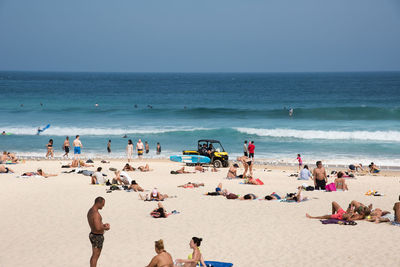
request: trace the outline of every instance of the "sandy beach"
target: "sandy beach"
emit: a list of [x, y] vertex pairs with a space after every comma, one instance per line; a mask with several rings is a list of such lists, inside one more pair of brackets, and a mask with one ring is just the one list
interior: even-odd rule
[[[156, 202], [142, 202], [136, 192], [115, 191], [106, 194], [106, 186], [90, 185], [90, 178], [81, 174], [60, 174], [56, 177], [44, 178], [15, 178], [24, 172], [34, 171], [40, 166], [45, 172], [61, 173], [61, 162], [40, 160], [27, 162], [9, 166], [15, 170], [16, 174], [1, 174], [2, 192], [0, 196], [2, 217], [0, 231], [3, 241], [0, 245], [0, 266], [87, 266], [92, 251], [88, 236], [90, 230], [85, 216], [95, 197], [102, 196], [107, 200], [102, 213], [103, 221], [111, 224], [111, 230], [106, 232], [104, 245], [98, 266], [146, 266], [155, 254], [153, 241], [163, 238], [167, 250], [175, 258], [186, 258], [191, 251], [188, 244], [193, 235], [203, 238], [201, 250], [205, 259], [231, 262], [240, 267], [255, 266], [365, 266], [369, 265], [388, 266], [400, 266], [397, 244], [400, 237], [400, 228], [384, 223], [378, 225], [361, 220], [356, 226], [324, 225], [317, 220], [306, 219], [305, 213], [316, 215], [330, 214], [332, 201], [336, 201], [345, 208], [352, 199], [391, 211], [399, 196], [400, 181], [399, 174], [395, 172], [387, 173], [377, 176], [366, 175], [347, 180], [349, 192], [325, 192], [321, 191], [303, 192], [311, 200], [300, 203], [286, 203], [259, 200], [249, 201], [229, 200], [220, 196], [204, 196], [206, 192], [213, 191], [219, 182], [230, 191], [239, 194], [253, 193], [262, 197], [273, 192], [283, 195], [296, 191], [296, 187], [305, 182], [311, 185], [311, 181], [299, 181], [289, 176], [294, 170], [281, 167], [255, 166], [254, 176], [261, 179], [266, 185], [260, 186], [240, 184], [240, 180], [225, 180], [227, 169], [221, 169], [216, 173], [210, 172], [191, 174], [171, 175], [169, 171], [181, 168], [180, 164], [162, 160], [133, 161], [133, 167], [149, 162], [152, 172], [130, 172], [131, 176], [145, 189], [150, 190], [156, 186], [160, 192], [178, 197], [165, 200], [163, 204], [167, 211], [178, 210], [180, 214], [172, 215], [165, 219], [153, 219], [149, 214], [156, 206]], [[126, 161], [116, 160], [103, 164], [95, 160], [95, 167], [86, 169], [92, 170], [101, 165], [110, 178], [114, 176], [108, 167], [122, 168]], [[205, 187], [186, 189], [176, 187], [187, 182], [205, 182]], [[380, 197], [366, 196], [367, 190], [376, 190], [386, 195]]]

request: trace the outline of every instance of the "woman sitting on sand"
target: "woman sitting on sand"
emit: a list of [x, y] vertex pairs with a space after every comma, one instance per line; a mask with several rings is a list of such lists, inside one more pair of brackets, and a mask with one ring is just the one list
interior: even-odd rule
[[204, 186], [204, 183], [194, 183], [188, 182], [188, 183], [183, 185], [179, 185], [178, 187], [187, 188], [197, 188], [201, 186]]
[[239, 167], [239, 165], [235, 163], [235, 164], [232, 165], [229, 169], [227, 175], [227, 179], [243, 178], [242, 177], [244, 176], [240, 177], [237, 174], [237, 170]]
[[146, 267], [173, 267], [173, 261], [172, 257], [164, 248], [164, 244], [162, 239], [155, 241], [155, 251], [157, 254], [157, 255], [153, 257], [151, 261]]
[[125, 171], [133, 171], [137, 170], [128, 163], [126, 163], [126, 164], [123, 168], [122, 170]]
[[189, 244], [190, 248], [194, 250], [193, 251], [188, 257], [188, 259], [177, 259], [175, 262], [175, 266], [178, 267], [184, 266], [185, 267], [193, 267], [200, 266], [200, 262], [201, 263], [203, 267], [207, 267], [204, 261], [200, 250], [200, 246], [202, 241], [202, 238], [194, 237], [193, 236]]
[[132, 180], [131, 184], [129, 185], [128, 189], [132, 189], [135, 192], [142, 192], [145, 190], [139, 186], [136, 182], [135, 180]]
[[138, 169], [142, 172], [147, 172], [152, 171], [149, 167], [149, 165], [147, 164], [144, 166], [139, 166]]
[[9, 168], [4, 166], [5, 165], [0, 165], [0, 173], [14, 173], [14, 172], [13, 170]]
[[348, 187], [344, 178], [343, 177], [344, 173], [341, 171], [340, 170], [337, 174], [337, 178], [334, 181], [336, 189], [345, 191], [348, 190]]

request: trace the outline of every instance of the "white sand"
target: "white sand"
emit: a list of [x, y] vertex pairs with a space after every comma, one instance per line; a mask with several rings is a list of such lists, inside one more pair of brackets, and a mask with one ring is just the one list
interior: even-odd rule
[[[17, 179], [14, 174], [1, 174], [0, 213], [2, 217], [0, 225], [0, 266], [88, 266], [92, 248], [88, 239], [89, 229], [85, 216], [95, 197], [102, 196], [106, 199], [106, 205], [102, 211], [103, 221], [111, 224], [111, 230], [105, 234], [105, 244], [97, 266], [145, 266], [155, 254], [154, 241], [162, 238], [173, 258], [186, 258], [191, 251], [188, 244], [192, 236], [203, 237], [201, 249], [205, 259], [233, 262], [235, 267], [260, 266], [400, 266], [399, 246], [400, 227], [384, 224], [377, 225], [369, 222], [359, 222], [357, 226], [323, 225], [317, 220], [310, 220], [305, 217], [306, 212], [315, 215], [329, 214], [331, 210], [331, 201], [335, 200], [345, 208], [352, 199], [391, 211], [399, 196], [400, 190], [399, 176], [393, 172], [389, 177], [375, 176], [364, 176], [348, 181], [350, 192], [304, 192], [305, 196], [319, 198], [301, 203], [281, 203], [273, 201], [250, 201], [228, 200], [222, 197], [203, 196], [204, 192], [213, 191], [219, 181], [232, 192], [240, 194], [253, 193], [262, 197], [274, 191], [282, 196], [289, 192], [295, 192], [297, 186], [304, 182], [288, 176], [289, 172], [279, 168], [267, 173], [260, 167], [254, 173], [265, 182], [264, 186], [241, 185], [239, 180], [225, 180], [227, 168], [217, 173], [210, 172], [180, 175], [170, 175], [169, 171], [181, 167], [176, 162], [148, 161], [153, 171], [148, 173], [132, 172], [132, 176], [144, 189], [152, 189], [155, 185], [163, 193], [179, 196], [162, 202], [168, 211], [177, 210], [182, 213], [163, 219], [152, 219], [149, 214], [157, 203], [139, 201], [138, 193], [121, 191], [105, 193], [107, 187], [89, 185], [90, 178], [79, 174], [64, 174], [46, 179], [40, 178]], [[47, 172], [61, 172], [59, 161], [32, 161], [24, 164], [10, 165], [18, 175], [26, 171], [34, 171], [40, 166]], [[206, 183], [205, 188], [191, 189], [176, 188], [181, 184], [189, 181]], [[124, 161], [114, 161], [110, 164], [99, 164], [97, 160], [94, 166], [112, 167], [122, 168]], [[372, 188], [384, 193], [385, 197], [371, 197], [363, 194]], [[134, 162], [136, 168], [140, 163]]]

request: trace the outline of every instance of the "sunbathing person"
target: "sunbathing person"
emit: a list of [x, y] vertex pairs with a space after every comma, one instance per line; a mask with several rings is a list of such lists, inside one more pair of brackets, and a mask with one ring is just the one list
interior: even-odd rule
[[139, 195], [140, 199], [146, 201], [163, 201], [165, 199], [170, 197], [166, 194], [162, 194], [159, 192], [158, 192], [157, 188], [154, 188], [151, 193], [150, 196], [146, 194], [147, 195], [143, 196], [140, 193]]
[[246, 179], [244, 183], [247, 184], [258, 185], [262, 185], [262, 183], [256, 179], [254, 179], [250, 177]]
[[201, 244], [202, 238], [192, 237], [192, 238], [189, 244], [190, 248], [193, 249], [193, 253], [188, 256], [188, 259], [177, 259], [175, 262], [175, 266], [178, 267], [182, 266], [187, 267], [193, 267], [200, 266], [207, 267], [205, 263], [202, 255], [199, 248]]
[[84, 160], [80, 160], [74, 159], [76, 160], [73, 160], [71, 164], [68, 164], [69, 167], [94, 167], [94, 165], [92, 164], [88, 164], [83, 161]]
[[188, 183], [183, 185], [179, 185], [178, 187], [187, 188], [197, 188], [201, 186], [204, 186], [204, 183], [194, 183], [188, 182]]
[[265, 196], [265, 200], [280, 200], [281, 198], [279, 195], [274, 192], [272, 194]]
[[380, 171], [380, 170], [372, 161], [371, 164], [369, 166], [370, 173], [379, 173]]
[[306, 212], [306, 217], [312, 219], [334, 219], [350, 221], [358, 220], [362, 220], [364, 217], [360, 215], [353, 212], [349, 209], [346, 211], [342, 209], [340, 205], [336, 202], [332, 202], [332, 214], [330, 215], [316, 216], [312, 216], [307, 213]]
[[14, 173], [14, 172], [13, 170], [9, 168], [4, 166], [5, 165], [0, 165], [0, 173]]
[[253, 200], [257, 199], [257, 196], [255, 194], [249, 193], [251, 194], [247, 194], [243, 196], [239, 197], [239, 200]]
[[239, 167], [239, 165], [235, 163], [235, 164], [232, 165], [229, 169], [227, 175], [227, 179], [241, 178], [244, 176], [240, 177], [237, 174], [237, 170]]
[[289, 194], [287, 195], [292, 195], [288, 197], [288, 196], [284, 199], [291, 201], [289, 200], [293, 200], [297, 202], [300, 202], [308, 200], [308, 198], [307, 197], [303, 197], [302, 194], [303, 187], [299, 185], [297, 194]]
[[398, 202], [393, 205], [394, 214], [387, 213], [379, 218], [379, 223], [384, 222], [389, 222], [393, 224], [394, 225], [400, 226], [400, 202]]
[[146, 166], [139, 166], [138, 169], [142, 172], [148, 172], [153, 170], [151, 169], [150, 169], [148, 164], [144, 165]]
[[[370, 222], [374, 222], [376, 223], [385, 222], [387, 218], [388, 219], [392, 218], [392, 216], [389, 211], [383, 211], [379, 208], [374, 208], [376, 209], [372, 210], [369, 216], [367, 216], [365, 220], [369, 221]], [[382, 221], [381, 219], [382, 217]]]
[[370, 215], [372, 208], [372, 204], [371, 204], [368, 206], [365, 205], [357, 201], [353, 200], [349, 205], [348, 210], [349, 210], [363, 217], [362, 219], [363, 219], [367, 216]]
[[183, 174], [194, 173], [196, 172], [191, 172], [185, 171], [185, 167], [182, 167], [182, 168], [175, 171], [171, 171], [171, 174]]
[[340, 170], [337, 174], [337, 178], [334, 181], [336, 189], [342, 190], [344, 191], [348, 190], [348, 187], [344, 178], [343, 177], [344, 173], [341, 171]]
[[160, 201], [158, 204], [158, 207], [151, 212], [150, 215], [155, 218], [167, 218], [168, 216], [167, 211], [166, 211]]
[[2, 157], [1, 156], [1, 161], [5, 163], [8, 162], [14, 163], [18, 163], [19, 159], [16, 157], [14, 153], [4, 151]]
[[136, 192], [140, 191], [138, 192], [142, 192], [145, 190], [139, 186], [134, 179], [133, 181], [132, 179], [131, 185], [129, 185], [128, 189], [131, 189]]
[[126, 163], [126, 164], [123, 168], [122, 170], [125, 171], [133, 171], [137, 170], [128, 163]]
[[57, 174], [48, 174], [42, 171], [43, 170], [39, 168], [36, 172], [26, 172], [21, 175], [24, 176], [44, 176], [42, 177], [47, 178], [53, 176], [57, 176]]
[[217, 187], [216, 187], [214, 192], [209, 192], [204, 195], [214, 196], [218, 196], [221, 195], [225, 196], [229, 193], [228, 192], [226, 189], [222, 189], [222, 183], [219, 183]]
[[150, 262], [146, 267], [173, 267], [173, 260], [171, 256], [168, 252], [166, 252], [164, 248], [164, 244], [162, 239], [155, 241], [155, 252], [157, 253], [156, 257], [155, 255]]

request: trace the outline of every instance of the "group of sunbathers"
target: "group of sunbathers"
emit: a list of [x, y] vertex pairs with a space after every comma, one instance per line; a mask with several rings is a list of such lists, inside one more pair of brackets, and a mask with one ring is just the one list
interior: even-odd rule
[[388, 211], [383, 211], [378, 208], [372, 209], [372, 204], [367, 206], [357, 201], [353, 200], [348, 206], [348, 207], [345, 211], [336, 201], [332, 202], [332, 213], [328, 215], [316, 216], [312, 216], [306, 213], [306, 217], [312, 219], [334, 219], [348, 221], [365, 220], [378, 223], [383, 222], [390, 222], [394, 224], [400, 225], [400, 202], [395, 203], [393, 209], [395, 214], [392, 214]]
[[0, 164], [3, 163], [18, 163], [19, 161], [18, 157], [13, 153], [5, 151], [3, 151], [3, 153], [0, 158]]
[[128, 163], [127, 162], [125, 166], [124, 166], [122, 170], [125, 171], [136, 171], [136, 169], [142, 172], [148, 172], [153, 170], [151, 168], [150, 170], [149, 164], [147, 164], [144, 166], [140, 166], [136, 168], [135, 168]]

